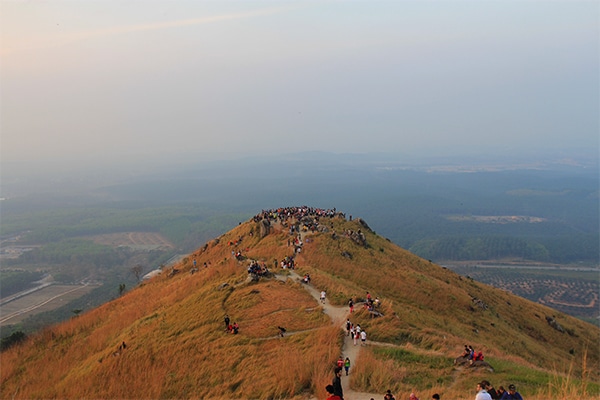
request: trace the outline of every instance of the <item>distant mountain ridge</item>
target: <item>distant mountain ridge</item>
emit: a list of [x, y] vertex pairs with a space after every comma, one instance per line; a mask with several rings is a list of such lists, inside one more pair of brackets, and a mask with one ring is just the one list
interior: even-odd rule
[[[365, 221], [328, 210], [306, 207], [283, 208], [265, 211], [202, 246], [177, 265], [113, 301], [49, 329], [2, 353], [0, 398], [323, 398], [340, 351], [344, 330], [332, 323], [299, 281], [274, 279], [272, 274], [289, 275], [280, 262], [293, 257], [296, 273], [310, 275], [313, 288], [326, 291], [330, 304], [345, 306], [351, 298], [360, 306], [348, 317], [368, 332], [371, 345], [362, 350], [348, 377], [350, 386], [358, 392], [383, 393], [390, 388], [400, 399], [415, 390], [423, 399], [438, 391], [445, 398], [472, 398], [475, 383], [485, 378], [497, 385], [514, 383], [527, 399], [556, 398], [548, 394], [567, 390], [581, 398], [595, 398], [600, 392], [599, 328], [587, 323], [472, 280], [420, 258], [374, 233]], [[453, 361], [467, 343], [484, 353], [493, 370], [454, 366]], [[381, 317], [375, 317], [360, 305], [368, 293], [381, 299]], [[241, 326], [237, 335], [224, 332], [223, 316], [227, 315]], [[253, 261], [271, 272], [263, 277], [252, 276], [247, 269]], [[283, 326], [294, 335], [279, 338], [277, 326]]]

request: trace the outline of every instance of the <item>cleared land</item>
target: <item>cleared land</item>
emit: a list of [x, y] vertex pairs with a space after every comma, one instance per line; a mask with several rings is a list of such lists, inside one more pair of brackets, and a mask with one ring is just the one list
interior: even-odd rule
[[18, 323], [31, 315], [56, 309], [80, 297], [94, 289], [96, 285], [51, 285], [4, 304], [1, 308], [0, 326]]
[[448, 265], [449, 268], [462, 275], [470, 277], [481, 282], [507, 291], [535, 302], [545, 305], [574, 316], [595, 319], [599, 318], [598, 307], [599, 302], [600, 284], [598, 280], [598, 270], [591, 268], [582, 268], [582, 270], [539, 266], [499, 266], [493, 267]]
[[87, 237], [95, 242], [95, 243], [114, 247], [125, 246], [142, 250], [150, 250], [162, 248], [172, 248], [175, 246], [160, 234], [155, 232], [122, 232], [118, 233], [96, 235]]

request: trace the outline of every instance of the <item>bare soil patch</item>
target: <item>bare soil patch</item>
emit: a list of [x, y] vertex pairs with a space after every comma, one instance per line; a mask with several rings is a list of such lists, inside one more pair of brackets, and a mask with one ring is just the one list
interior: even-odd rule
[[162, 248], [172, 248], [175, 246], [163, 236], [156, 232], [118, 232], [120, 233], [115, 233], [96, 235], [87, 237], [95, 243], [114, 247], [125, 246], [140, 249], [144, 249], [148, 250]]
[[96, 287], [95, 285], [52, 285], [44, 288], [21, 297], [3, 305], [1, 309], [0, 326], [8, 325], [17, 323], [32, 315], [56, 309], [88, 293]]

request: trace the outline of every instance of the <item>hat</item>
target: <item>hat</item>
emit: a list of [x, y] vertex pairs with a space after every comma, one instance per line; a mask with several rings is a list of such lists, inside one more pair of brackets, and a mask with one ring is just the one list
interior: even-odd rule
[[516, 388], [514, 384], [511, 384], [508, 386], [508, 390], [516, 390]]

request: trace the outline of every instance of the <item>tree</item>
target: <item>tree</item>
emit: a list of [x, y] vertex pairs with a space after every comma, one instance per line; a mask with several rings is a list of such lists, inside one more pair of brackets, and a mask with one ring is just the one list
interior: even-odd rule
[[143, 272], [143, 266], [139, 264], [136, 264], [135, 266], [131, 268], [131, 272], [133, 273], [136, 278], [137, 281], [139, 282]]
[[9, 336], [1, 339], [0, 344], [0, 351], [3, 351], [15, 345], [24, 341], [27, 337], [25, 333], [19, 330], [19, 331], [14, 332]]

